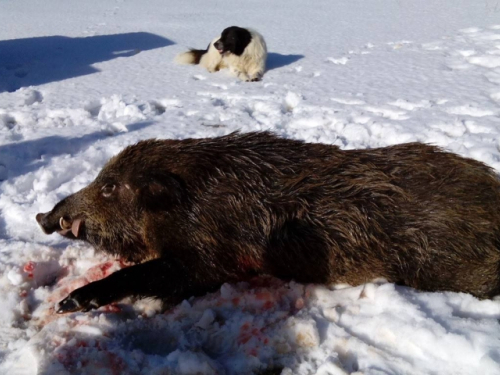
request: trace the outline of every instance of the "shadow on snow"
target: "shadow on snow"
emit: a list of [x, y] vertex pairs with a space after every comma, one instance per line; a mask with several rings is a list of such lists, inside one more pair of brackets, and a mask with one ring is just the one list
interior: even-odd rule
[[[37, 170], [51, 162], [52, 157], [65, 154], [74, 155], [99, 140], [107, 138], [111, 136], [107, 131], [97, 131], [79, 137], [69, 138], [61, 136], [50, 136], [38, 139], [7, 144], [0, 146], [0, 164], [6, 169], [6, 173], [0, 180], [7, 180]], [[137, 131], [153, 124], [151, 120], [132, 124], [127, 126], [128, 132]]]
[[305, 57], [304, 55], [295, 55], [291, 54], [289, 55], [285, 55], [277, 53], [268, 53], [266, 64], [266, 68], [268, 71], [271, 70], [283, 67], [287, 65], [289, 65]]
[[22, 87], [44, 84], [94, 73], [100, 70], [91, 65], [93, 64], [118, 58], [134, 56], [142, 51], [155, 49], [175, 44], [170, 40], [154, 34], [142, 32], [70, 38], [63, 36], [50, 36], [8, 40], [0, 40], [0, 93], [6, 91], [12, 92]]

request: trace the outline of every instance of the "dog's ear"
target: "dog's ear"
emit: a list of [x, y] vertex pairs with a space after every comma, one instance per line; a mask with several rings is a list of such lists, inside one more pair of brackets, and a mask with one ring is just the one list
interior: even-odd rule
[[137, 183], [137, 188], [138, 200], [140, 207], [151, 211], [166, 210], [183, 201], [186, 191], [184, 183], [180, 177], [174, 174], [168, 173], [149, 173], [146, 175], [139, 176]]

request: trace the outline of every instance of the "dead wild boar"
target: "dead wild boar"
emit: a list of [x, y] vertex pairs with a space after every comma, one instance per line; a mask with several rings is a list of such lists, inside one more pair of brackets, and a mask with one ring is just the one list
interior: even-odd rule
[[138, 263], [74, 291], [59, 304], [59, 313], [97, 308], [128, 296], [158, 297], [170, 304], [217, 289], [225, 282], [234, 282], [259, 274], [268, 274], [305, 283], [345, 283], [356, 285], [377, 278], [423, 290], [467, 292], [481, 298], [488, 298], [500, 293], [500, 183], [494, 172], [486, 165], [425, 144], [411, 143], [376, 149], [342, 150], [335, 146], [284, 139], [265, 133], [234, 134], [217, 138], [174, 140], [147, 140], [128, 147], [109, 161], [90, 185], [58, 203], [50, 212], [35, 216], [45, 234], [57, 232], [68, 238], [87, 241], [98, 249]]

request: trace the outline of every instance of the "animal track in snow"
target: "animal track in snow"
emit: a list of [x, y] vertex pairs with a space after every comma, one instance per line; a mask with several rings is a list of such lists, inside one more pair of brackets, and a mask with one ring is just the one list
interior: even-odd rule
[[36, 103], [41, 103], [43, 100], [43, 96], [40, 91], [36, 90], [28, 90], [24, 95], [24, 104], [28, 106], [32, 105]]
[[11, 129], [15, 127], [17, 123], [16, 118], [7, 113], [2, 113], [2, 110], [0, 110], [0, 125], [8, 129]]

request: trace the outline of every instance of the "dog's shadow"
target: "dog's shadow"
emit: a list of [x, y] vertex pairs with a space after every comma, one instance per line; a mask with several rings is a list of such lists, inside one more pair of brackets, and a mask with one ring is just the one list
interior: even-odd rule
[[128, 33], [83, 37], [47, 36], [8, 40], [0, 40], [0, 93], [6, 91], [12, 92], [22, 87], [34, 86], [100, 72], [94, 64], [118, 58], [130, 57], [144, 51], [160, 48], [174, 44], [171, 40], [158, 35], [145, 32]]
[[288, 55], [285, 55], [277, 53], [268, 53], [266, 63], [266, 67], [268, 71], [271, 70], [283, 67], [291, 64], [305, 57], [304, 55], [296, 55], [292, 54]]

